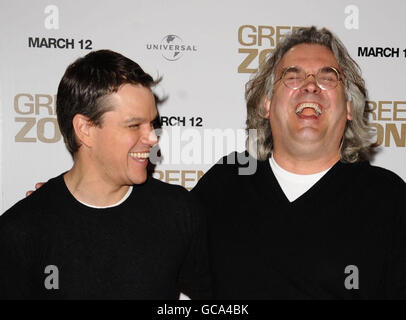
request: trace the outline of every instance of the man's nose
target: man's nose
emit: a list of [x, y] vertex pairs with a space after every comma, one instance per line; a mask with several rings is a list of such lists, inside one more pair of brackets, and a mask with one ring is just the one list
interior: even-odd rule
[[302, 84], [301, 90], [311, 93], [319, 93], [321, 90], [322, 89], [318, 86], [315, 75], [311, 74], [309, 74], [304, 81], [303, 86]]
[[155, 129], [151, 127], [145, 134], [143, 137], [143, 142], [146, 144], [151, 146], [151, 147], [157, 144], [158, 142], [158, 138], [156, 134]]

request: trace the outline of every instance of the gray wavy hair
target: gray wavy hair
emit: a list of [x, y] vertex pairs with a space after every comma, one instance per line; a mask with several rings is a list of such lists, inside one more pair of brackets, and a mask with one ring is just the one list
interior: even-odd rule
[[351, 101], [353, 108], [351, 121], [347, 121], [340, 151], [341, 161], [351, 163], [368, 159], [372, 153], [375, 145], [371, 143], [372, 133], [368, 123], [370, 110], [366, 101], [367, 93], [359, 66], [351, 57], [341, 41], [327, 29], [318, 29], [314, 26], [305, 28], [300, 28], [295, 32], [285, 38], [278, 44], [273, 53], [259, 68], [258, 72], [254, 76], [246, 85], [245, 97], [247, 102], [247, 112], [246, 129], [249, 134], [251, 129], [256, 129], [256, 139], [248, 137], [245, 145], [250, 154], [260, 160], [266, 160], [272, 155], [273, 141], [269, 119], [265, 117], [264, 101], [266, 97], [271, 100], [276, 67], [281, 59], [290, 48], [300, 44], [316, 44], [324, 46], [332, 51], [344, 75], [345, 91], [347, 100]]

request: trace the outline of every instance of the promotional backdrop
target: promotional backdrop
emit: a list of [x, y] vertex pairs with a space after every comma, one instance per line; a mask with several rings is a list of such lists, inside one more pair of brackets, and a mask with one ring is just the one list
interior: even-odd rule
[[405, 84], [406, 62], [405, 18], [406, 2], [397, 0], [355, 0], [349, 1], [299, 0], [283, 1], [253, 0], [249, 1], [125, 0], [110, 1], [102, 0], [69, 1], [64, 0], [1, 0], [0, 5], [1, 40], [0, 45], [0, 169], [0, 215], [23, 197], [26, 191], [33, 188], [36, 181], [45, 181], [71, 168], [72, 160], [63, 143], [57, 124], [55, 112], [55, 98], [58, 84], [68, 64], [92, 50], [110, 49], [121, 53], [137, 62], [154, 77], [162, 76], [163, 80], [156, 89], [157, 95], [169, 97], [160, 109], [164, 131], [160, 143], [163, 160], [156, 168], [154, 177], [191, 189], [202, 175], [222, 156], [236, 149], [244, 150], [244, 125], [246, 116], [244, 94], [245, 84], [257, 69], [258, 65], [283, 37], [298, 26], [325, 26], [338, 35], [362, 69], [369, 93], [369, 102], [374, 111], [370, 122], [377, 132], [376, 140], [380, 146], [380, 151], [372, 163], [392, 170], [406, 180], [405, 152], [406, 138], [406, 95]]

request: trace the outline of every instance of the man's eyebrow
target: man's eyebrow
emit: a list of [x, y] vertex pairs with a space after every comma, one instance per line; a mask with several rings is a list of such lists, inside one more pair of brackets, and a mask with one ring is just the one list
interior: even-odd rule
[[146, 121], [146, 119], [141, 117], [131, 117], [133, 118], [129, 118], [124, 121], [124, 123], [138, 122], [142, 122]]
[[[147, 120], [146, 118], [140, 117], [132, 117], [127, 119], [123, 122], [126, 124], [134, 122], [146, 122]], [[159, 118], [159, 117], [157, 113], [151, 122], [158, 120]]]
[[[300, 70], [300, 68], [296, 66], [288, 66], [284, 67], [279, 70], [280, 76], [277, 78], [279, 79], [283, 76], [286, 70], [291, 69], [291, 71], [296, 72]], [[279, 72], [277, 71], [275, 74], [276, 74]]]
[[289, 69], [289, 70], [293, 72], [297, 72], [303, 70], [301, 67], [293, 65], [294, 66], [288, 66], [281, 69], [281, 71], [282, 75], [285, 71]]

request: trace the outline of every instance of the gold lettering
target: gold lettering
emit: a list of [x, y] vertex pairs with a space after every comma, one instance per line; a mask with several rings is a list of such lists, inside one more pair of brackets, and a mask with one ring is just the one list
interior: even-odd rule
[[26, 137], [26, 135], [34, 126], [36, 122], [36, 118], [26, 117], [16, 117], [14, 122], [25, 122], [25, 124], [17, 134], [15, 137], [15, 142], [36, 142], [36, 138], [30, 138]]
[[180, 181], [179, 180], [179, 178], [171, 178], [170, 175], [173, 174], [179, 174], [179, 171], [177, 170], [166, 170], [165, 173], [165, 182], [169, 183], [173, 181], [174, 182]]
[[25, 115], [28, 114], [32, 114], [34, 111], [34, 104], [30, 102], [31, 103], [26, 102], [23, 106], [28, 107], [28, 109], [27, 111], [23, 111], [21, 108], [20, 103], [20, 98], [24, 97], [28, 98], [28, 101], [33, 101], [33, 96], [29, 94], [25, 93], [19, 93], [21, 94], [17, 94], [14, 98], [14, 108], [16, 112], [16, 113]]
[[[41, 142], [48, 143], [54, 143], [58, 142], [61, 138], [61, 134], [59, 128], [56, 118], [43, 118], [38, 121], [37, 126], [37, 134], [38, 138]], [[53, 125], [54, 129], [54, 134], [52, 138], [46, 138], [44, 134], [45, 130], [45, 123], [48, 123], [46, 122], [54, 124]]]
[[257, 57], [258, 53], [258, 49], [240, 48], [239, 49], [239, 53], [248, 53], [247, 57], [242, 61], [238, 68], [238, 73], [253, 73], [257, 71], [257, 68], [253, 69], [248, 68], [248, 67], [255, 58]]
[[379, 101], [378, 104], [378, 120], [385, 120], [387, 121], [392, 119], [390, 118], [384, 118], [382, 114], [382, 112], [389, 112], [392, 110], [388, 109], [384, 109], [383, 106], [385, 104], [392, 104], [392, 102], [390, 101]]
[[406, 112], [406, 109], [402, 109], [398, 108], [398, 105], [406, 105], [406, 101], [394, 101], [393, 116], [393, 120], [396, 121], [405, 121], [406, 119], [406, 117], [400, 117], [399, 118], [398, 113]]
[[[263, 44], [262, 39], [264, 38], [269, 40], [269, 45], [270, 47], [274, 47], [275, 45], [273, 37], [275, 32], [274, 28], [271, 26], [258, 26], [258, 46], [262, 46]], [[265, 30], [269, 30], [269, 33], [265, 34], [264, 31]]]
[[372, 101], [367, 101], [367, 103], [369, 106], [370, 113], [372, 117], [372, 120], [376, 121], [377, 119], [376, 111], [377, 107], [377, 106], [376, 102]]
[[[159, 170], [155, 170], [153, 173], [153, 174], [155, 177], [157, 179], [162, 181], [164, 177], [164, 175], [163, 171]], [[158, 176], [160, 177], [156, 177], [156, 174], [160, 175]]]
[[[36, 94], [35, 97], [35, 114], [38, 115], [40, 114], [40, 108], [43, 107], [47, 109], [48, 115], [53, 115], [53, 109], [52, 104], [51, 106], [53, 100], [51, 95], [41, 94]], [[45, 99], [45, 101], [41, 102], [41, 98]]]
[[[256, 30], [255, 26], [249, 25], [243, 25], [242, 27], [241, 25], [238, 31], [238, 40], [241, 45], [246, 46], [250, 46], [255, 45], [257, 41]], [[251, 40], [250, 42], [245, 42], [243, 38], [243, 33], [244, 29], [249, 29], [253, 32], [256, 32], [253, 34], [248, 34], [247, 37], [248, 39], [252, 39]]]
[[201, 178], [204, 174], [204, 172], [200, 170], [197, 172], [197, 180], [200, 180]]
[[195, 171], [188, 170], [184, 170], [182, 171], [181, 172], [181, 185], [186, 188], [186, 189], [190, 191], [191, 189], [191, 187], [187, 187], [186, 184], [186, 182], [191, 182], [195, 181], [195, 178], [187, 178], [186, 175], [188, 174], [192, 174], [197, 172]]
[[399, 135], [396, 124], [392, 123], [388, 123], [386, 124], [385, 141], [385, 146], [390, 146], [390, 136], [392, 135], [393, 138], [397, 147], [405, 147], [406, 145], [406, 124], [401, 124], [401, 135]]
[[[276, 45], [278, 45], [282, 38], [286, 37], [290, 32], [291, 28], [292, 27], [286, 26], [277, 26], [276, 29]], [[280, 32], [283, 30], [288, 30], [288, 32], [282, 33]]]
[[[168, 170], [164, 171], [156, 170], [153, 173], [154, 178], [162, 181], [169, 182], [173, 182], [180, 183], [185, 188], [190, 191], [194, 187], [194, 183], [196, 183], [205, 173], [201, 170], [180, 170], [182, 171], [174, 170]], [[181, 176], [174, 177], [173, 174], [180, 175]]]

